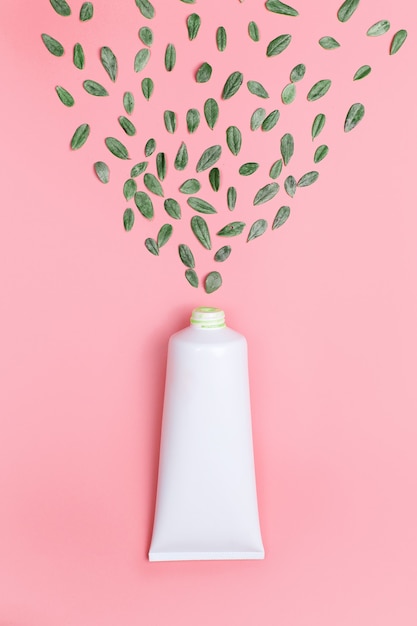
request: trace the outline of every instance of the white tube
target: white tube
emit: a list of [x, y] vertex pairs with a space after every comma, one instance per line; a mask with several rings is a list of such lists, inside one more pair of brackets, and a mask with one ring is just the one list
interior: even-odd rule
[[191, 326], [171, 336], [169, 343], [155, 519], [149, 557], [150, 561], [208, 560], [230, 559], [264, 559], [264, 554], [259, 523], [254, 467], [246, 338], [225, 326], [223, 310], [202, 307], [193, 311]]

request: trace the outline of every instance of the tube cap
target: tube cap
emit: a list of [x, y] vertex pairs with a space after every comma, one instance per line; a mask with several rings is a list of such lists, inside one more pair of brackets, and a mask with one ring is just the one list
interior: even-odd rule
[[190, 320], [191, 325], [195, 326], [202, 329], [214, 329], [223, 328], [226, 326], [225, 321], [225, 315], [224, 311], [218, 308], [208, 307], [200, 307], [193, 309], [192, 314]]

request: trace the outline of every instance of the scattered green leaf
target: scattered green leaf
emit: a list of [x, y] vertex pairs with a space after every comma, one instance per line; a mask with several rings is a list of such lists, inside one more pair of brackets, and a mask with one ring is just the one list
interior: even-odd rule
[[135, 204], [139, 211], [146, 219], [151, 220], [154, 216], [154, 210], [152, 201], [148, 194], [142, 191], [135, 192], [134, 198]]
[[179, 171], [181, 171], [185, 169], [188, 163], [188, 153], [186, 145], [183, 141], [179, 148], [175, 158], [174, 164], [174, 168]]
[[310, 90], [307, 96], [308, 101], [314, 101], [322, 97], [327, 93], [330, 88], [331, 84], [331, 80], [327, 79], [323, 79], [314, 84]]
[[80, 148], [84, 145], [88, 138], [90, 133], [90, 128], [89, 124], [85, 123], [79, 126], [75, 131], [72, 137], [70, 144], [72, 150], [76, 150]]
[[67, 0], [50, 0], [50, 2], [54, 10], [61, 16], [67, 16], [71, 15], [71, 11], [70, 7], [66, 1]]
[[123, 193], [126, 200], [129, 200], [134, 197], [135, 194], [137, 190], [137, 184], [135, 180], [131, 178], [125, 181], [123, 188]]
[[279, 185], [274, 182], [273, 183], [269, 183], [260, 189], [256, 194], [253, 201], [253, 206], [257, 206], [266, 202], [274, 198], [277, 194], [279, 190]]
[[218, 119], [219, 113], [219, 107], [217, 103], [212, 97], [206, 100], [204, 107], [204, 113], [206, 121], [210, 129], [213, 129]]
[[209, 81], [211, 77], [212, 73], [212, 69], [211, 65], [206, 62], [204, 62], [198, 69], [196, 73], [196, 82], [199, 83], [205, 83]]
[[126, 113], [130, 115], [133, 113], [135, 101], [134, 103], [134, 97], [132, 93], [128, 91], [124, 93], [123, 100], [123, 105]]
[[292, 82], [296, 82], [300, 81], [304, 77], [306, 70], [306, 66], [303, 64], [298, 64], [298, 65], [294, 67], [291, 71], [290, 76], [290, 81]]
[[84, 2], [81, 7], [80, 12], [80, 20], [83, 22], [91, 20], [93, 16], [94, 10], [94, 8], [92, 2]]
[[232, 211], [235, 209], [237, 197], [237, 193], [236, 188], [232, 186], [228, 188], [227, 193], [227, 205], [229, 210]]
[[283, 159], [284, 165], [287, 166], [294, 153], [294, 137], [289, 133], [285, 133], [282, 137], [280, 141], [280, 147], [281, 155]]
[[55, 89], [58, 96], [61, 101], [64, 105], [68, 107], [72, 107], [74, 104], [74, 99], [72, 95], [65, 89], [61, 86], [56, 86]]
[[129, 231], [133, 228], [134, 222], [135, 217], [133, 212], [132, 209], [128, 208], [124, 211], [123, 218], [123, 222], [124, 228], [127, 232]]
[[235, 95], [240, 88], [243, 82], [243, 74], [238, 71], [234, 71], [228, 78], [223, 88], [222, 95], [222, 99], [228, 99]]
[[144, 183], [147, 189], [151, 192], [158, 196], [163, 197], [164, 195], [162, 187], [159, 181], [158, 180], [153, 174], [149, 173], [145, 173], [144, 176]]
[[295, 179], [291, 174], [290, 176], [289, 176], [285, 179], [284, 183], [284, 187], [286, 192], [290, 197], [294, 197], [296, 191], [297, 183]]
[[179, 188], [179, 192], [186, 194], [192, 194], [196, 193], [201, 189], [201, 185], [199, 181], [195, 178], [191, 178], [183, 182]]
[[354, 75], [353, 80], [359, 80], [367, 76], [371, 71], [371, 67], [368, 65], [363, 65], [356, 71]]
[[152, 238], [147, 238], [145, 241], [145, 246], [150, 253], [156, 256], [160, 255], [159, 254], [159, 248], [157, 242]]
[[175, 199], [171, 198], [167, 198], [164, 202], [164, 208], [168, 215], [173, 218], [176, 219], [180, 219], [181, 217], [181, 209], [179, 204]]
[[138, 72], [144, 69], [148, 62], [150, 58], [150, 50], [147, 48], [143, 48], [138, 51], [138, 52], [135, 57], [134, 62], [134, 72]]
[[106, 163], [102, 162], [103, 161], [99, 161], [94, 163], [94, 169], [97, 176], [102, 183], [107, 184], [109, 181], [110, 173], [109, 168]]
[[85, 56], [84, 51], [80, 43], [76, 43], [74, 46], [73, 51], [73, 62], [75, 67], [80, 70], [84, 69], [85, 65]]
[[270, 42], [267, 47], [266, 54], [269, 57], [275, 56], [280, 54], [288, 47], [291, 42], [292, 37], [288, 34], [284, 34], [277, 37]]
[[188, 245], [184, 244], [179, 244], [178, 249], [179, 256], [182, 262], [186, 267], [191, 268], [191, 269], [195, 267], [195, 261], [194, 256], [191, 250]]
[[209, 175], [209, 181], [212, 188], [215, 192], [219, 191], [220, 185], [220, 170], [216, 167], [215, 167], [210, 170]]
[[146, 161], [142, 161], [133, 166], [129, 175], [133, 178], [138, 176], [144, 172], [145, 172], [148, 166], [148, 162]]
[[299, 187], [305, 187], [309, 186], [315, 182], [318, 178], [320, 174], [316, 171], [310, 171], [305, 174], [298, 180], [297, 185]]
[[259, 97], [264, 98], [264, 99], [269, 98], [269, 94], [268, 93], [265, 89], [262, 84], [257, 81], [248, 81], [247, 84], [248, 89], [250, 93]]
[[125, 160], [129, 159], [128, 151], [126, 147], [117, 139], [112, 137], [105, 138], [105, 143], [108, 149], [112, 154], [118, 158]]
[[263, 108], [257, 108], [253, 113], [251, 117], [250, 124], [251, 130], [254, 131], [258, 129], [262, 124], [265, 118], [266, 114], [266, 110]]
[[395, 33], [391, 42], [390, 49], [389, 51], [390, 55], [397, 53], [404, 43], [407, 37], [407, 31], [403, 29], [402, 29]]
[[319, 44], [323, 49], [330, 50], [340, 47], [340, 43], [337, 40], [330, 36], [325, 36], [319, 39]]
[[143, 16], [148, 19], [152, 19], [155, 15], [155, 11], [153, 6], [149, 0], [135, 0], [136, 4], [140, 11]]
[[227, 237], [232, 237], [240, 235], [243, 231], [246, 225], [244, 222], [239, 221], [235, 221], [230, 223], [225, 226], [219, 231], [217, 233], [218, 236]]
[[200, 216], [193, 216], [191, 219], [191, 227], [192, 231], [198, 240], [206, 249], [211, 250], [211, 240], [209, 230], [206, 221]]
[[326, 117], [324, 114], [320, 113], [318, 114], [317, 114], [313, 121], [311, 133], [313, 141], [319, 134], [320, 134], [324, 127], [326, 121]]
[[200, 121], [200, 114], [198, 110], [193, 108], [187, 111], [186, 118], [187, 128], [190, 133], [194, 133], [197, 129], [199, 125]]
[[283, 104], [289, 104], [293, 102], [296, 96], [296, 87], [294, 83], [290, 82], [290, 83], [286, 85], [282, 91], [281, 96], [281, 97]]
[[110, 77], [111, 81], [115, 82], [117, 77], [118, 68], [117, 59], [115, 55], [111, 49], [104, 45], [101, 49], [100, 54], [101, 62], [105, 70]]
[[85, 91], [91, 95], [99, 97], [107, 96], [109, 95], [106, 89], [99, 83], [95, 81], [91, 80], [86, 80], [83, 82], [83, 86], [85, 90]]
[[[198, 277], [194, 269], [187, 269], [185, 272], [185, 276], [190, 285], [196, 288], [198, 287], [199, 282]], [[183, 0], [181, 1], [185, 1], [187, 0]]]
[[345, 119], [344, 127], [344, 131], [348, 132], [355, 128], [359, 122], [363, 119], [365, 113], [365, 109], [363, 104], [359, 103], [354, 103], [350, 108]]
[[157, 244], [159, 248], [163, 247], [168, 241], [172, 235], [173, 229], [172, 225], [170, 224], [164, 224], [160, 229], [157, 236]]
[[145, 77], [141, 82], [141, 87], [144, 98], [149, 101], [153, 93], [154, 88], [154, 84], [152, 79], [148, 77]]
[[202, 199], [195, 197], [191, 197], [187, 199], [188, 205], [193, 209], [200, 213], [207, 214], [212, 214], [217, 213], [216, 209], [212, 205], [206, 201]]
[[176, 50], [174, 45], [172, 44], [168, 44], [165, 53], [165, 67], [168, 72], [170, 72], [174, 69], [176, 62]]
[[219, 159], [222, 153], [222, 149], [220, 145], [215, 145], [206, 149], [201, 156], [197, 164], [196, 169], [197, 172], [201, 172], [212, 167]]
[[239, 174], [243, 176], [249, 176], [256, 172], [257, 171], [259, 167], [259, 163], [253, 162], [248, 162], [239, 167]]
[[151, 138], [146, 142], [144, 152], [146, 157], [147, 157], [151, 156], [154, 152], [156, 148], [156, 143], [155, 139]]
[[242, 136], [240, 130], [235, 126], [229, 126], [226, 131], [226, 138], [227, 144], [231, 152], [236, 156], [239, 154], [241, 148], [242, 142]]
[[160, 181], [164, 180], [166, 176], [167, 166], [166, 156], [165, 153], [161, 152], [157, 154], [156, 158], [156, 162], [157, 174]]
[[260, 38], [259, 31], [259, 29], [257, 25], [254, 21], [251, 21], [248, 26], [248, 33], [250, 38], [255, 42], [259, 42]]
[[268, 226], [267, 221], [264, 219], [258, 219], [253, 223], [251, 227], [247, 238], [247, 242], [248, 242], [262, 235], [266, 230]]
[[52, 37], [46, 34], [42, 34], [41, 36], [44, 44], [49, 52], [55, 56], [60, 57], [64, 54], [64, 49], [61, 43]]
[[164, 121], [166, 129], [169, 133], [174, 133], [176, 130], [176, 115], [173, 111], [167, 110], [164, 113]]
[[222, 278], [219, 272], [213, 271], [206, 276], [205, 281], [205, 290], [207, 294], [212, 293], [220, 288], [222, 284]]
[[128, 136], [134, 136], [136, 133], [136, 129], [134, 125], [129, 119], [124, 116], [119, 116], [118, 120], [120, 125], [124, 131]]
[[360, 0], [345, 0], [339, 9], [337, 15], [340, 22], [345, 22], [349, 20], [357, 8]]
[[269, 176], [273, 179], [274, 179], [278, 178], [282, 171], [283, 162], [282, 159], [279, 159], [273, 163], [270, 169]]
[[227, 245], [222, 247], [216, 252], [214, 256], [214, 260], [217, 262], [224, 262], [230, 256], [232, 248], [231, 250], [231, 246]]
[[323, 145], [318, 146], [318, 147], [315, 152], [314, 157], [314, 163], [318, 163], [324, 159], [327, 155], [329, 150], [328, 146], [323, 144]]
[[283, 225], [287, 220], [290, 214], [290, 207], [288, 206], [281, 206], [276, 215], [273, 222], [272, 226], [272, 230], [276, 229]]
[[279, 110], [275, 110], [268, 114], [268, 115], [264, 120], [262, 123], [262, 131], [266, 132], [272, 130], [275, 126], [279, 120], [280, 114]]
[[153, 40], [153, 31], [148, 27], [144, 26], [139, 29], [138, 35], [143, 44], [149, 47], [152, 46]]
[[199, 15], [195, 13], [194, 13], [187, 17], [187, 22], [188, 36], [190, 41], [195, 39], [197, 37], [201, 24], [201, 19]]
[[227, 43], [227, 35], [226, 31], [224, 27], [221, 26], [217, 29], [216, 34], [216, 42], [218, 50], [222, 52], [226, 49]]

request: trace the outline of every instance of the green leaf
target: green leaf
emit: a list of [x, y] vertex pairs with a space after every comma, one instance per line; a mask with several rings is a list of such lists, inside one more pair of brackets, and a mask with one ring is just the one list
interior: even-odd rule
[[367, 76], [371, 71], [371, 67], [368, 65], [363, 65], [356, 71], [353, 80], [359, 80]]
[[145, 77], [141, 82], [141, 87], [143, 95], [144, 95], [145, 99], [149, 101], [153, 93], [154, 88], [154, 84], [152, 79], [148, 77]]
[[171, 217], [175, 219], [180, 219], [181, 217], [181, 209], [179, 204], [176, 200], [171, 198], [167, 198], [164, 202], [164, 208], [168, 215]]
[[349, 20], [357, 8], [359, 4], [359, 0], [345, 0], [339, 9], [337, 15], [340, 22], [345, 22]]
[[72, 107], [74, 104], [74, 99], [73, 97], [67, 90], [60, 86], [56, 86], [55, 89], [58, 96], [61, 101], [64, 105], [68, 107]]
[[340, 43], [336, 41], [337, 40], [330, 36], [325, 36], [319, 39], [319, 45], [324, 49], [329, 50], [334, 49], [340, 47]]
[[259, 167], [259, 163], [253, 162], [248, 162], [239, 167], [239, 174], [243, 176], [247, 176], [251, 175], [256, 172]]
[[235, 71], [227, 79], [223, 88], [222, 95], [222, 99], [229, 99], [237, 93], [241, 86], [243, 82], [243, 75], [240, 71]]
[[282, 168], [283, 164], [282, 159], [278, 159], [278, 160], [274, 162], [270, 169], [269, 176], [273, 179], [274, 179], [278, 178], [282, 171]]
[[280, 54], [288, 47], [291, 42], [292, 37], [288, 34], [284, 34], [279, 36], [274, 39], [268, 44], [266, 53], [267, 57], [276, 56]]
[[298, 180], [297, 185], [299, 187], [305, 187], [309, 186], [315, 182], [318, 178], [320, 174], [316, 171], [310, 171], [305, 174]]
[[123, 218], [123, 222], [124, 228], [127, 232], [129, 231], [133, 228], [134, 222], [135, 217], [133, 212], [132, 209], [128, 208], [124, 211]]
[[212, 188], [215, 192], [219, 191], [220, 185], [220, 170], [216, 167], [215, 167], [210, 170], [209, 175], [209, 181]]
[[109, 151], [116, 157], [127, 161], [130, 157], [129, 157], [127, 148], [117, 139], [112, 137], [105, 138], [105, 143]]
[[130, 174], [131, 177], [136, 177], [145, 172], [148, 166], [148, 161], [138, 162], [135, 166], [132, 167]]
[[156, 165], [158, 178], [162, 181], [164, 180], [166, 176], [167, 166], [166, 157], [165, 153], [161, 152], [157, 154], [156, 159]]
[[264, 219], [258, 219], [253, 223], [251, 227], [247, 238], [247, 242], [248, 242], [262, 235], [266, 230], [268, 225], [266, 220]]
[[157, 236], [157, 244], [159, 248], [163, 247], [168, 241], [170, 238], [172, 234], [173, 230], [173, 228], [171, 224], [164, 224], [160, 229]]
[[241, 148], [242, 142], [242, 136], [240, 130], [235, 126], [229, 126], [226, 131], [226, 138], [227, 144], [231, 152], [236, 156], [239, 154]]
[[212, 73], [212, 69], [211, 65], [206, 62], [204, 62], [198, 69], [196, 73], [196, 82], [199, 83], [205, 83], [209, 81], [211, 77]]
[[256, 81], [248, 81], [247, 84], [248, 89], [252, 94], [265, 99], [270, 97], [269, 96], [269, 95], [265, 89], [262, 85], [262, 84]]
[[42, 34], [41, 36], [44, 44], [49, 52], [55, 56], [60, 57], [64, 54], [64, 49], [61, 43], [52, 37], [46, 34]]
[[136, 133], [136, 129], [134, 125], [129, 119], [124, 116], [119, 116], [118, 120], [120, 125], [124, 131], [128, 136], [134, 136]]
[[324, 127], [326, 121], [326, 117], [323, 113], [318, 113], [314, 119], [311, 132], [313, 141], [319, 134], [320, 134]]
[[196, 193], [201, 189], [201, 185], [199, 181], [195, 178], [191, 178], [183, 182], [179, 188], [179, 192], [186, 194], [192, 194]]
[[357, 125], [363, 118], [365, 113], [365, 109], [363, 104], [359, 103], [354, 103], [350, 108], [345, 119], [344, 127], [344, 131], [348, 132], [354, 129]]
[[250, 124], [251, 130], [254, 131], [258, 129], [262, 124], [265, 118], [266, 114], [266, 110], [263, 108], [257, 108], [253, 113], [251, 117]]
[[237, 192], [235, 188], [236, 187], [229, 187], [227, 191], [227, 202], [228, 208], [231, 212], [235, 209], [237, 197]]
[[200, 216], [193, 216], [191, 219], [191, 228], [194, 234], [198, 240], [206, 249], [211, 250], [211, 240], [209, 230], [206, 221]]
[[196, 0], [180, 0], [183, 2], [189, 4], [195, 4], [196, 2]]
[[213, 271], [206, 276], [205, 281], [205, 290], [207, 294], [212, 293], [220, 288], [222, 284], [222, 278], [219, 272]]
[[84, 69], [85, 65], [85, 56], [84, 51], [81, 45], [82, 44], [77, 43], [74, 45], [73, 52], [73, 62], [75, 67], [80, 70]]
[[123, 193], [126, 200], [129, 200], [134, 197], [135, 194], [137, 190], [137, 186], [136, 181], [131, 178], [127, 180], [126, 180], [123, 187]]
[[156, 143], [155, 139], [151, 138], [146, 142], [144, 152], [146, 157], [147, 157], [151, 156], [154, 152], [156, 148]]
[[166, 110], [164, 113], [164, 121], [166, 129], [169, 133], [174, 133], [176, 130], [176, 114], [172, 111]]
[[[187, 269], [185, 272], [185, 276], [190, 285], [196, 288], [197, 288], [199, 283], [197, 274], [196, 273], [194, 269]], [[185, 1], [187, 0], [183, 0], [181, 1]]]
[[255, 42], [259, 42], [260, 38], [259, 31], [259, 29], [257, 25], [254, 21], [251, 21], [248, 26], [248, 33], [250, 38]]
[[84, 2], [81, 7], [80, 12], [80, 20], [83, 22], [91, 20], [93, 16], [94, 10], [94, 8], [92, 2]]
[[391, 42], [389, 54], [392, 55], [396, 53], [397, 53], [404, 43], [406, 39], [408, 34], [406, 30], [402, 29], [395, 33]]
[[216, 42], [218, 50], [222, 52], [226, 49], [227, 43], [227, 35], [226, 31], [224, 27], [221, 26], [217, 29], [216, 34]]
[[232, 237], [240, 235], [243, 231], [246, 225], [244, 222], [239, 221], [235, 221], [230, 223], [225, 226], [219, 231], [217, 233], [218, 236], [227, 237]]
[[144, 69], [148, 62], [150, 57], [150, 50], [147, 48], [141, 48], [137, 53], [134, 60], [134, 72], [138, 72]]
[[262, 123], [262, 131], [266, 132], [272, 130], [275, 126], [279, 120], [280, 114], [279, 110], [274, 110], [266, 117]]
[[102, 85], [95, 81], [91, 80], [86, 80], [83, 82], [83, 86], [86, 92], [94, 96], [100, 97], [109, 95], [107, 91]]
[[286, 85], [282, 91], [281, 96], [282, 102], [285, 104], [289, 104], [293, 102], [296, 96], [296, 87], [294, 83], [290, 83]]
[[105, 70], [110, 77], [111, 81], [115, 82], [117, 77], [118, 68], [117, 59], [112, 50], [106, 46], [102, 46], [100, 53], [101, 62]]
[[155, 15], [155, 11], [153, 6], [149, 0], [135, 0], [136, 4], [140, 11], [143, 16], [148, 19], [152, 19]]
[[324, 96], [328, 91], [331, 85], [331, 80], [327, 79], [323, 79], [314, 84], [310, 90], [307, 96], [308, 101], [314, 101]]
[[151, 192], [158, 196], [163, 197], [164, 195], [162, 187], [159, 181], [158, 180], [153, 174], [149, 173], [145, 173], [144, 176], [144, 183], [147, 189]]
[[213, 129], [218, 119], [219, 113], [219, 107], [217, 103], [212, 97], [206, 100], [204, 107], [204, 113], [206, 121], [210, 129]]
[[165, 67], [168, 72], [170, 72], [174, 69], [176, 62], [176, 50], [174, 45], [172, 44], [168, 44], [165, 53]]
[[222, 247], [216, 252], [214, 256], [214, 260], [217, 262], [224, 262], [230, 256], [232, 248], [231, 250], [231, 246], [227, 245]]
[[87, 140], [90, 133], [90, 128], [89, 124], [85, 123], [79, 126], [75, 131], [71, 140], [70, 145], [72, 150], [76, 150], [80, 148], [84, 145]]
[[178, 249], [179, 256], [182, 262], [186, 267], [191, 268], [191, 269], [195, 267], [195, 260], [192, 252], [188, 245], [184, 244], [179, 244]]
[[298, 65], [294, 67], [291, 71], [290, 76], [290, 81], [292, 82], [296, 82], [300, 81], [304, 77], [306, 70], [306, 66], [303, 64], [298, 64]]
[[290, 214], [290, 207], [288, 206], [281, 206], [276, 215], [273, 222], [272, 226], [272, 230], [276, 229], [283, 225], [287, 220]]
[[260, 189], [256, 194], [253, 201], [253, 206], [257, 206], [266, 202], [274, 198], [277, 194], [279, 190], [279, 185], [274, 182], [273, 183], [269, 183]]
[[195, 13], [194, 13], [187, 17], [187, 22], [188, 36], [190, 41], [195, 39], [197, 37], [201, 24], [201, 19], [199, 15]]
[[145, 246], [150, 253], [156, 256], [160, 255], [159, 254], [159, 248], [157, 242], [152, 238], [147, 238], [144, 243], [145, 243]]
[[201, 172], [212, 167], [219, 159], [222, 153], [222, 149], [220, 145], [215, 145], [206, 149], [201, 156], [197, 164], [196, 169], [197, 172]]
[[179, 171], [180, 171], [184, 170], [188, 163], [188, 153], [186, 145], [183, 141], [179, 148], [175, 158], [174, 164], [174, 168]]
[[191, 197], [187, 199], [188, 205], [193, 209], [200, 213], [207, 214], [213, 214], [217, 213], [216, 209], [212, 205], [206, 201], [202, 199], [195, 197]]
[[67, 0], [50, 0], [50, 2], [54, 10], [61, 16], [68, 16], [72, 13], [70, 7], [66, 1]]
[[109, 182], [109, 178], [110, 174], [109, 168], [106, 163], [102, 162], [103, 161], [99, 161], [94, 163], [94, 169], [97, 176], [102, 183], [106, 184]]
[[123, 100], [123, 105], [126, 113], [130, 115], [133, 113], [135, 101], [134, 103], [134, 97], [132, 93], [128, 91], [124, 93]]
[[281, 155], [283, 159], [284, 165], [287, 166], [294, 153], [294, 138], [289, 132], [283, 135], [280, 141], [280, 147]]
[[152, 46], [153, 40], [153, 31], [148, 27], [141, 27], [138, 32], [139, 39], [141, 40], [143, 44], [149, 47]]
[[278, 0], [268, 0], [265, 5], [268, 10], [275, 13], [290, 16], [298, 16], [298, 11], [295, 9], [285, 4]]
[[194, 133], [197, 129], [200, 123], [200, 114], [198, 110], [193, 108], [188, 110], [186, 116], [187, 130], [188, 128], [189, 133]]
[[142, 191], [139, 191], [135, 193], [134, 199], [136, 206], [140, 212], [145, 218], [151, 220], [154, 216], [154, 210], [152, 201], [148, 194]]
[[323, 160], [327, 155], [329, 150], [328, 146], [323, 144], [318, 147], [315, 152], [314, 157], [314, 163], [317, 163]]
[[297, 183], [295, 179], [292, 175], [291, 175], [286, 178], [284, 182], [284, 186], [285, 190], [290, 197], [294, 197], [296, 191]]

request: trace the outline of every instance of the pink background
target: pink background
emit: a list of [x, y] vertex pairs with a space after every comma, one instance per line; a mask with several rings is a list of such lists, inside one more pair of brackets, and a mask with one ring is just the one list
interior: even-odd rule
[[[2, 107], [0, 269], [1, 276], [0, 609], [1, 626], [133, 626], [137, 624], [333, 626], [414, 626], [417, 622], [417, 391], [415, 382], [417, 362], [417, 232], [415, 75], [417, 10], [410, 0], [363, 2], [352, 20], [343, 25], [335, 19], [339, 2], [298, 0], [299, 19], [268, 14], [260, 1], [215, 0], [194, 5], [156, 0], [152, 62], [143, 74], [154, 77], [156, 93], [148, 107], [139, 93], [141, 76], [133, 73], [133, 58], [140, 46], [136, 30], [145, 23], [132, 1], [95, 0], [95, 19], [82, 25], [77, 19], [81, 0], [72, 0], [73, 17], [58, 17], [47, 2], [1, 2]], [[248, 336], [250, 351], [254, 438], [261, 522], [266, 561], [150, 564], [147, 560], [153, 518], [167, 337], [187, 324], [191, 307], [204, 304], [225, 308], [230, 326]], [[253, 242], [232, 241], [233, 254], [221, 268], [225, 285], [211, 297], [188, 286], [176, 250], [182, 240], [193, 247], [200, 277], [217, 266], [190, 234], [187, 212], [159, 258], [152, 257], [142, 244], [146, 236], [154, 236], [166, 217], [161, 209], [150, 225], [137, 213], [132, 232], [123, 231], [123, 184], [133, 163], [142, 160], [144, 142], [152, 135], [171, 157], [184, 138], [194, 164], [204, 148], [220, 139], [231, 122], [243, 128], [244, 144], [238, 159], [225, 150], [220, 168], [225, 177], [217, 197], [205, 181], [201, 196], [218, 204], [218, 227], [233, 219], [272, 219], [281, 203], [293, 209], [287, 224]], [[279, 139], [284, 132], [293, 132], [297, 146], [290, 172], [297, 178], [313, 167], [312, 154], [319, 143], [329, 144], [329, 156], [318, 165], [319, 181], [288, 199], [283, 189], [273, 202], [254, 208], [250, 198], [268, 179], [269, 166], [279, 155]], [[186, 136], [185, 110], [219, 94], [227, 74], [241, 67], [246, 79], [264, 81], [272, 97], [264, 103], [245, 91], [222, 105], [218, 128]], [[107, 153], [102, 139], [108, 134], [123, 138], [117, 122], [125, 89], [136, 91], [138, 137], [126, 139], [133, 162], [120, 162]], [[271, 133], [250, 133], [247, 120], [255, 107], [280, 108], [281, 120]], [[294, 103], [286, 108], [278, 98], [293, 65], [302, 62], [308, 67]], [[99, 63], [97, 50], [108, 44], [120, 58], [119, 78], [113, 87]], [[353, 102], [364, 102], [367, 116], [351, 134], [343, 133], [344, 114]], [[266, 42], [285, 31], [294, 35], [292, 44], [280, 57], [265, 59]], [[92, 134], [80, 152], [70, 152], [69, 141], [76, 126], [89, 121]], [[305, 96], [313, 82], [330, 77], [334, 84], [324, 99], [308, 104]], [[61, 60], [48, 54], [40, 39], [42, 31], [57, 37], [68, 50]], [[81, 81], [93, 77], [108, 88], [112, 97], [99, 99], [84, 94]], [[205, 85], [194, 85], [191, 72], [205, 59], [213, 63], [213, 79]], [[188, 43], [184, 21], [195, 10], [204, 20], [198, 39]], [[179, 111], [179, 130], [169, 137], [160, 122], [164, 107]], [[191, 166], [184, 172], [168, 171], [166, 193], [178, 198], [177, 186], [194, 171]], [[383, 17], [392, 21], [391, 32], [380, 38], [366, 38], [366, 28]], [[163, 52], [170, 41], [178, 47], [178, 65], [170, 75], [163, 70]], [[387, 55], [392, 34], [401, 27], [409, 31], [408, 41], [396, 56]], [[103, 186], [92, 172], [92, 163], [101, 158], [111, 165], [111, 183]], [[312, 119], [320, 111], [329, 116], [324, 132], [313, 144], [309, 135]], [[261, 168], [251, 179], [237, 180], [237, 167], [246, 160], [259, 160]], [[240, 191], [238, 207], [231, 215], [224, 204], [226, 186], [236, 182]], [[71, 47], [82, 41], [88, 63], [83, 73], [72, 66]], [[229, 33], [229, 49], [221, 55], [214, 46], [214, 31], [222, 23]], [[58, 83], [73, 92], [77, 105], [67, 110], [53, 92]], [[322, 51], [316, 40], [330, 34], [343, 44], [339, 50]], [[251, 18], [260, 25], [261, 43], [252, 43], [245, 31]], [[365, 62], [374, 68], [370, 76], [353, 84], [352, 75]]]

